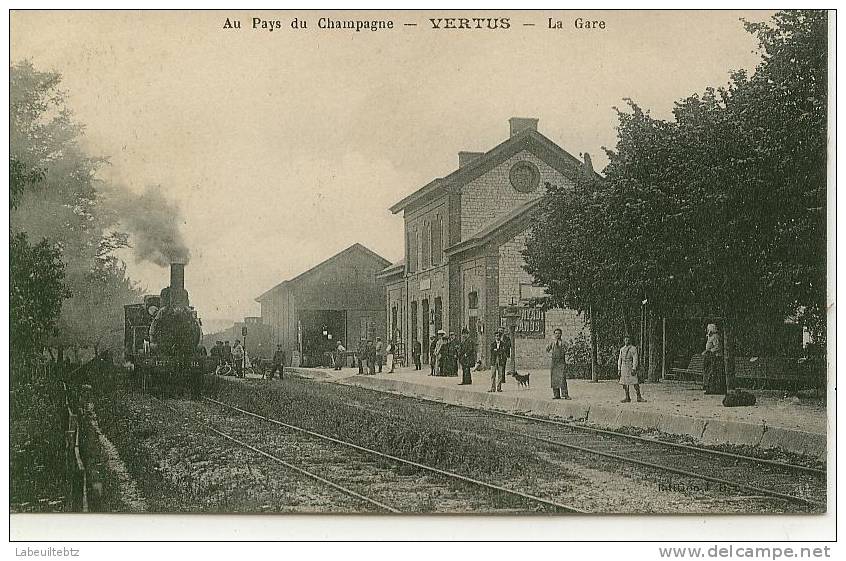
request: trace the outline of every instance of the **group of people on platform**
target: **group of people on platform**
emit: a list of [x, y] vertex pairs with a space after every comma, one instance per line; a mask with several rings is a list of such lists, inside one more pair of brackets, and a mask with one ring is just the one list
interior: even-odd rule
[[[459, 339], [453, 331], [448, 334], [443, 330], [438, 330], [437, 335], [433, 336], [429, 342], [430, 370], [430, 376], [458, 376], [459, 366], [462, 371], [462, 380], [460, 384], [464, 385], [472, 383], [471, 370], [477, 363], [477, 351], [475, 339], [470, 334], [469, 329], [463, 328]], [[421, 357], [422, 345], [415, 339], [412, 344], [412, 357], [416, 370], [421, 370]]]
[[[429, 340], [430, 376], [457, 376], [461, 368], [461, 385], [472, 384], [471, 371], [480, 366], [476, 341], [467, 328], [463, 328], [458, 338], [454, 332], [447, 333], [441, 329]], [[725, 394], [726, 390], [722, 344], [716, 324], [709, 324], [706, 331], [707, 337], [703, 363], [704, 373], [703, 385], [706, 394]], [[645, 402], [638, 377], [640, 363], [638, 349], [632, 342], [632, 337], [625, 335], [617, 357], [617, 367], [619, 382], [624, 392], [623, 403], [631, 402], [630, 386], [634, 388], [636, 402]], [[567, 380], [567, 345], [562, 339], [562, 329], [556, 328], [553, 332], [553, 340], [545, 347], [550, 361], [550, 384], [554, 399], [571, 400]], [[355, 355], [360, 374], [374, 374], [382, 372], [383, 364], [387, 364], [390, 373], [394, 372], [394, 353], [397, 347], [393, 340], [384, 345], [381, 338], [377, 337], [375, 341], [362, 340]], [[490, 346], [490, 392], [501, 392], [512, 351], [511, 341], [501, 328], [496, 331]], [[411, 355], [415, 371], [422, 369], [422, 344], [415, 336], [411, 345]], [[346, 351], [339, 341], [335, 369], [340, 370]]]
[[[359, 374], [371, 375], [383, 372], [383, 367], [387, 366], [389, 374], [395, 372], [395, 355], [397, 344], [392, 340], [385, 344], [380, 336], [374, 340], [360, 340], [355, 356], [355, 362], [357, 363]], [[340, 370], [346, 356], [343, 351], [339, 351], [336, 361], [336, 370]], [[343, 348], [339, 342], [339, 348]]]
[[[215, 374], [221, 373], [224, 366], [230, 366], [236, 377], [244, 378], [245, 374], [244, 368], [251, 365], [245, 364], [248, 360], [246, 350], [239, 339], [235, 339], [234, 346], [230, 346], [229, 341], [216, 341], [208, 354], [214, 360], [215, 370]], [[284, 365], [286, 356], [281, 344], [278, 344], [271, 361], [270, 370], [265, 372], [265, 377], [272, 380], [278, 372], [280, 380], [283, 379], [284, 371]]]
[[240, 341], [236, 339], [234, 346], [230, 346], [229, 341], [216, 341], [209, 354], [216, 362], [216, 372], [225, 365], [231, 365], [237, 377], [243, 377], [245, 351]]
[[222, 341], [218, 340], [209, 352], [209, 356], [215, 359], [218, 366], [225, 364], [231, 364], [232, 360], [232, 349], [229, 341]]

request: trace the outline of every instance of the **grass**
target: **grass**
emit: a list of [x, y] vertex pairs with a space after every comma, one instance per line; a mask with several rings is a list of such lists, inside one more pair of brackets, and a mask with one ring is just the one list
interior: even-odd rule
[[362, 392], [357, 396], [354, 388], [343, 388], [291, 379], [280, 385], [261, 384], [252, 387], [222, 379], [213, 379], [207, 391], [222, 401], [283, 421], [406, 459], [480, 478], [492, 476], [516, 477], [523, 475], [528, 469], [526, 447], [516, 444], [486, 441], [462, 435], [450, 422], [411, 408], [384, 415], [359, 405], [346, 403], [340, 392], [351, 393], [365, 401], [375, 399], [371, 394]]
[[[400, 457], [487, 481], [519, 483], [543, 463], [525, 443], [491, 442], [447, 420], [383, 396], [355, 388], [338, 387], [292, 379], [279, 383], [260, 382], [248, 385], [219, 378], [209, 380], [206, 395], [271, 417]], [[258, 512], [298, 506], [297, 492], [268, 484], [267, 475], [253, 473], [249, 451], [232, 452], [229, 445], [222, 443], [154, 400], [139, 394], [127, 375], [117, 373], [93, 380], [95, 408], [101, 428], [117, 449], [151, 512]], [[425, 512], [434, 508], [434, 498], [422, 495], [418, 509]], [[256, 432], [278, 430], [256, 419]], [[400, 467], [399, 472], [417, 473], [416, 469]], [[269, 508], [268, 497], [276, 497]], [[119, 506], [116, 499], [110, 506]]]
[[[67, 488], [65, 466], [63, 414], [63, 397], [60, 382], [45, 378], [37, 379], [30, 378], [23, 382], [14, 383], [10, 398], [10, 512], [59, 512], [64, 510], [67, 498]], [[13, 375], [12, 379], [20, 378]]]

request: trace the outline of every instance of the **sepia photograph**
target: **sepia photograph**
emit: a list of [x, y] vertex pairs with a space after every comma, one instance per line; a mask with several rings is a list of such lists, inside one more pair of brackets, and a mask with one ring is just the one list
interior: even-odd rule
[[[447, 515], [531, 522], [597, 515], [713, 515], [798, 516], [812, 524], [832, 513], [834, 402], [834, 136], [831, 125], [834, 12], [803, 10], [11, 10], [9, 14], [9, 504], [12, 535], [34, 515], [49, 515], [20, 535], [48, 540], [50, 520], [71, 513], [76, 525], [96, 514], [262, 515], [273, 523], [304, 514], [316, 526], [328, 515]], [[121, 539], [88, 526], [89, 540]]]

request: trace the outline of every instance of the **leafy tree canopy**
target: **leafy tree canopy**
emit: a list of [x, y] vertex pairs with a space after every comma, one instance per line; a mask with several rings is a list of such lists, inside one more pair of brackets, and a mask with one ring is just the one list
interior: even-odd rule
[[555, 303], [577, 309], [626, 310], [647, 298], [654, 310], [666, 315], [697, 313], [726, 317], [803, 315], [818, 337], [824, 329], [826, 270], [826, 193], [827, 21], [825, 12], [787, 11], [778, 13], [770, 23], [745, 23], [746, 29], [757, 36], [763, 58], [751, 77], [742, 71], [733, 72], [727, 87], [711, 88], [675, 103], [672, 120], [656, 119], [630, 99], [625, 110], [618, 110], [618, 142], [615, 150], [606, 150], [610, 160], [603, 177], [586, 177], [572, 187], [548, 186], [540, 220], [536, 223], [525, 252], [528, 271], [549, 287]]

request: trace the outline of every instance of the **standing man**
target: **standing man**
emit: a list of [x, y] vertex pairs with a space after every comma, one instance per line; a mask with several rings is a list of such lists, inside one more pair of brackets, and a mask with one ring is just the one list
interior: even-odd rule
[[396, 349], [396, 344], [393, 339], [388, 342], [386, 349], [386, 365], [389, 369], [389, 373], [394, 373], [395, 369], [395, 364], [394, 364]]
[[491, 372], [491, 389], [487, 392], [502, 392], [501, 386], [504, 380], [507, 362], [510, 355], [510, 341], [503, 338], [503, 331], [501, 328], [496, 331], [494, 340], [491, 344], [490, 350]]
[[638, 377], [636, 372], [639, 364], [638, 352], [637, 347], [631, 344], [631, 337], [627, 335], [624, 338], [624, 344], [619, 353], [618, 362], [618, 370], [620, 377], [620, 384], [624, 387], [625, 397], [621, 402], [624, 403], [631, 402], [629, 388], [629, 384], [634, 386], [638, 402], [644, 402], [646, 401], [641, 395]]
[[360, 339], [357, 349], [356, 354], [356, 359], [358, 363], [358, 373], [363, 375], [364, 371], [364, 367], [366, 348], [365, 339]]
[[548, 344], [546, 350], [550, 355], [550, 373], [551, 385], [553, 392], [553, 399], [561, 399], [570, 400], [566, 376], [566, 347], [561, 339], [562, 335], [562, 331], [559, 327], [554, 330], [554, 340]]
[[477, 353], [475, 340], [471, 337], [468, 328], [463, 328], [461, 332], [462, 339], [459, 348], [459, 360], [462, 370], [462, 380], [459, 385], [468, 385], [472, 384], [471, 369], [476, 362]]
[[368, 340], [365, 346], [365, 359], [367, 366], [368, 374], [373, 375], [376, 373], [375, 367], [376, 357], [376, 352], [375, 347], [372, 341]]
[[232, 365], [232, 349], [228, 340], [224, 342], [223, 349], [223, 359], [225, 364]]
[[450, 332], [448, 342], [446, 348], [446, 361], [448, 370], [446, 374], [449, 376], [458, 376], [458, 364], [460, 343], [454, 332]]
[[237, 377], [244, 377], [243, 368], [244, 350], [239, 340], [236, 339], [234, 347], [232, 349], [232, 356], [234, 363], [235, 371]]
[[375, 352], [375, 356], [376, 364], [378, 368], [378, 373], [382, 373], [382, 369], [384, 362], [385, 354], [385, 350], [384, 345], [380, 337], [376, 338]]
[[273, 379], [276, 372], [279, 371], [279, 377], [280, 381], [283, 380], [284, 371], [285, 353], [282, 348], [282, 344], [278, 344], [272, 358], [273, 365], [267, 377], [271, 380]]
[[422, 347], [421, 343], [417, 340], [415, 335], [412, 342], [412, 357], [415, 368], [415, 370], [421, 370], [421, 361]]
[[214, 345], [211, 349], [209, 355], [212, 360], [215, 367], [214, 374], [217, 374], [220, 363], [220, 341], [216, 341]]

